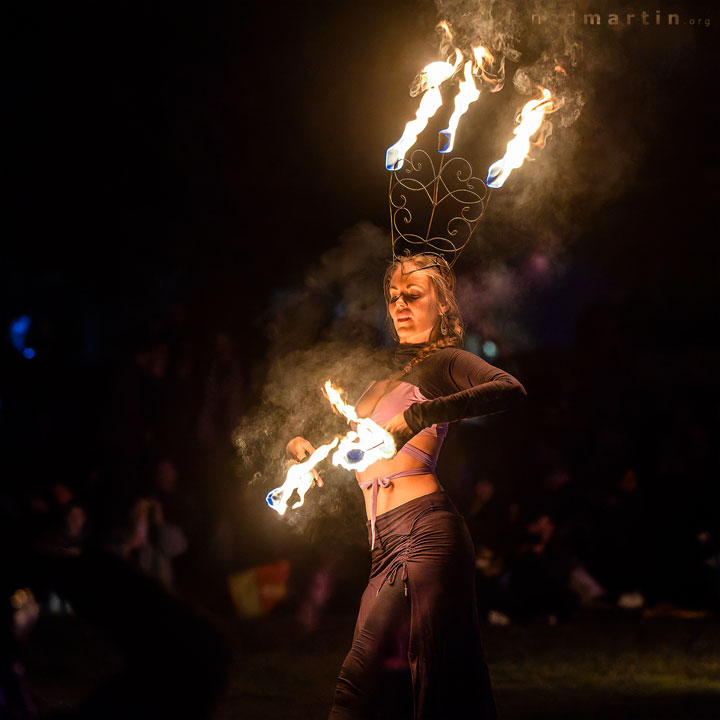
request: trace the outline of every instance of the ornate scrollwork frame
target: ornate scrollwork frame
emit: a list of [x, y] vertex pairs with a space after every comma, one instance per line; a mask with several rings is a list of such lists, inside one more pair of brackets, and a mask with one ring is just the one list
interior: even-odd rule
[[[437, 171], [430, 155], [423, 150], [417, 149], [404, 161], [402, 168], [390, 172], [389, 203], [393, 257], [398, 258], [404, 253], [430, 253], [443, 257], [451, 267], [471, 238], [487, 207], [490, 191], [483, 180], [473, 175], [470, 163], [463, 158], [453, 157], [446, 161], [446, 155], [442, 155]], [[418, 208], [428, 215], [425, 236], [413, 231], [414, 216], [419, 214]]]

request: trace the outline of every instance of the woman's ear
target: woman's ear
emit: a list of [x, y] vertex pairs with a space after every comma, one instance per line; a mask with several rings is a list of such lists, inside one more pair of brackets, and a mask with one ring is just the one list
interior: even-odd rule
[[448, 305], [446, 300], [445, 293], [440, 284], [436, 282], [437, 283], [433, 283], [435, 300], [437, 305], [438, 310], [438, 314], [443, 314], [448, 310]]

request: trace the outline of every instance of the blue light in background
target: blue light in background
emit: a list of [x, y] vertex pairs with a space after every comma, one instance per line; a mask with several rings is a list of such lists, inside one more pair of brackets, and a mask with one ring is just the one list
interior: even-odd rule
[[492, 340], [488, 340], [483, 343], [482, 347], [482, 351], [485, 356], [489, 358], [493, 358], [497, 356], [498, 349], [496, 344]]
[[470, 352], [476, 355], [479, 355], [481, 351], [481, 345], [478, 336], [472, 333], [468, 333], [465, 337], [465, 348]]
[[31, 322], [31, 318], [27, 315], [23, 315], [11, 321], [10, 328], [10, 339], [15, 348], [21, 353], [25, 347], [25, 338], [29, 330]]
[[13, 320], [10, 324], [9, 333], [12, 344], [26, 359], [30, 359], [34, 358], [36, 354], [34, 349], [26, 346], [25, 341], [31, 325], [31, 319], [29, 315], [21, 315]]

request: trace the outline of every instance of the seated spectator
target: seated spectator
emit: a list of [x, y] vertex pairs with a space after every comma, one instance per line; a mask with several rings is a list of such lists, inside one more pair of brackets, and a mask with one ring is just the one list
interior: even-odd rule
[[154, 499], [140, 498], [135, 503], [130, 514], [129, 524], [121, 531], [119, 540], [114, 544], [120, 555], [127, 558], [148, 576], [154, 579], [169, 590], [173, 587], [173, 575], [172, 560], [187, 550], [187, 541], [184, 534], [178, 527], [165, 522], [162, 505]]
[[81, 555], [85, 536], [87, 517], [85, 508], [80, 504], [73, 502], [66, 508], [61, 524], [50, 528], [44, 537], [40, 540], [39, 549], [42, 553], [57, 556], [64, 556]]
[[544, 617], [552, 623], [567, 620], [578, 605], [578, 598], [569, 586], [570, 574], [575, 564], [575, 560], [568, 544], [561, 533], [557, 533], [554, 521], [547, 515], [536, 515], [526, 524], [524, 538], [509, 561], [508, 569], [501, 579], [500, 585], [504, 593], [504, 606], [497, 608], [518, 622], [531, 622]]

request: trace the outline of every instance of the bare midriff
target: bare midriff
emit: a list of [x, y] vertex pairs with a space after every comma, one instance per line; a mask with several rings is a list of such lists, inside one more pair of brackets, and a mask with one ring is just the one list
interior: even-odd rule
[[[390, 486], [386, 488], [378, 487], [377, 514], [379, 515], [414, 499], [437, 491], [442, 489], [435, 475], [427, 472], [426, 468], [418, 467], [418, 460], [408, 454], [400, 452], [389, 460], [381, 460], [375, 463], [362, 472], [356, 472], [358, 482], [368, 481], [374, 478], [382, 478], [399, 472], [418, 468], [418, 474], [405, 476], [392, 479]], [[433, 455], [439, 441], [434, 437], [413, 437], [411, 444], [429, 454]], [[363, 490], [367, 517], [371, 516], [371, 488]]]

